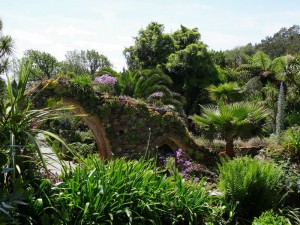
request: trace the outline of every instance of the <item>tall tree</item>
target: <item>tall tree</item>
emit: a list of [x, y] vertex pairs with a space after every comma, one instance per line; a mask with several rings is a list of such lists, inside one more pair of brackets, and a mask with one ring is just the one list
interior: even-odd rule
[[8, 59], [13, 53], [14, 43], [12, 38], [8, 35], [3, 35], [2, 31], [3, 27], [3, 24], [1, 18], [0, 19], [0, 74], [4, 72], [7, 68], [8, 64]]
[[167, 61], [168, 56], [175, 51], [175, 45], [174, 40], [170, 34], [163, 33], [164, 29], [163, 25], [155, 22], [151, 22], [146, 28], [139, 31], [138, 36], [134, 38], [136, 43], [132, 46], [125, 48], [124, 53], [127, 63], [129, 70], [147, 69], [159, 67], [163, 66]]
[[189, 45], [184, 49], [180, 50], [173, 54], [168, 57], [168, 62], [166, 65], [170, 75], [174, 82], [174, 90], [179, 93], [183, 95], [187, 100], [186, 105], [186, 109], [187, 113], [194, 113], [199, 110], [199, 104], [203, 104], [209, 101], [209, 94], [206, 88], [210, 85], [218, 83], [218, 72], [214, 64], [205, 44], [201, 42], [197, 42]]
[[188, 113], [196, 112], [198, 109], [198, 104], [206, 102], [208, 99], [208, 93], [205, 87], [218, 81], [218, 71], [215, 67], [212, 59], [212, 55], [208, 52], [207, 47], [200, 39], [201, 35], [196, 28], [190, 29], [182, 25], [180, 29], [170, 34], [164, 33], [164, 25], [152, 22], [146, 28], [139, 31], [139, 35], [135, 39], [135, 44], [125, 49], [124, 52], [129, 69], [143, 69], [158, 68], [163, 70], [165, 74], [169, 75], [173, 81], [172, 91], [179, 93], [184, 96], [187, 101], [185, 108]]
[[27, 50], [24, 55], [24, 57], [26, 61], [30, 61], [32, 63], [32, 67], [30, 71], [30, 79], [33, 80], [42, 80], [46, 77], [48, 79], [58, 74], [59, 68], [59, 64], [56, 58], [50, 54], [48, 53], [36, 50]]
[[94, 50], [83, 50], [79, 51], [76, 50], [72, 51], [68, 51], [65, 56], [66, 60], [63, 63], [62, 69], [64, 73], [72, 72], [76, 75], [85, 74], [95, 75], [95, 73], [106, 67], [112, 67], [111, 63], [106, 56], [103, 55]]
[[292, 55], [300, 52], [300, 27], [299, 25], [295, 25], [287, 29], [286, 27], [282, 28], [276, 33], [272, 36], [269, 36], [262, 40], [261, 43], [257, 44], [256, 47], [259, 50], [263, 51], [267, 54], [273, 59], [284, 55], [290, 54]]

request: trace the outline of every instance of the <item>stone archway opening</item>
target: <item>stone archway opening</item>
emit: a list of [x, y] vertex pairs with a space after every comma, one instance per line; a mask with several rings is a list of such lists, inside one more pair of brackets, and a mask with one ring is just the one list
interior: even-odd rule
[[72, 111], [73, 113], [78, 114], [85, 114], [88, 116], [83, 116], [81, 117], [82, 121], [86, 124], [93, 134], [95, 138], [98, 152], [100, 157], [103, 158], [107, 159], [111, 159], [112, 156], [111, 147], [109, 140], [107, 139], [105, 129], [100, 121], [98, 117], [92, 115], [88, 115], [85, 111], [81, 104], [77, 101], [69, 98], [63, 98], [63, 104], [66, 105], [71, 105], [75, 107]]

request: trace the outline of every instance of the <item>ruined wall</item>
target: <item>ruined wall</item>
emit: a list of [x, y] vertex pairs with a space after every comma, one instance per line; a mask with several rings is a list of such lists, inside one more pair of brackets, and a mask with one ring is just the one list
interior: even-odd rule
[[125, 156], [131, 158], [137, 158], [145, 155], [147, 151], [150, 156], [154, 155], [159, 151], [161, 146], [166, 146], [173, 151], [175, 151], [180, 148], [189, 153], [197, 148], [192, 139], [186, 127], [185, 118], [179, 116], [173, 112], [149, 106], [145, 102], [128, 97], [103, 95], [98, 94], [87, 88], [85, 89], [72, 86], [69, 82], [64, 80], [60, 81], [55, 80], [47, 83], [43, 83], [39, 89], [43, 88], [43, 91], [38, 92], [38, 101], [34, 103], [36, 107], [42, 107], [50, 98], [59, 100], [63, 100], [67, 104], [72, 104], [77, 107], [74, 113], [87, 113], [89, 116], [82, 118], [90, 129], [91, 129], [96, 139], [99, 154], [103, 157], [108, 158]]

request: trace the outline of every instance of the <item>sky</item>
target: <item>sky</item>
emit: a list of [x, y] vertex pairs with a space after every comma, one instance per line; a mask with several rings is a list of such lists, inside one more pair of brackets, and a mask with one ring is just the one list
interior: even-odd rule
[[0, 17], [3, 23], [3, 34], [12, 36], [15, 42], [15, 57], [21, 57], [25, 50], [33, 49], [43, 51], [51, 54], [59, 60], [64, 60], [66, 51], [93, 49], [108, 57], [118, 72], [127, 65], [123, 54], [124, 49], [134, 44], [134, 37], [138, 36], [138, 31], [145, 28], [151, 22], [157, 22], [164, 25], [165, 32], [169, 33], [178, 30], [181, 24], [189, 28], [197, 28], [201, 35], [201, 39], [209, 48], [217, 51], [230, 49], [250, 43], [254, 44], [259, 42], [267, 36], [271, 36], [283, 27], [290, 27], [294, 25], [300, 25], [300, 0], [288, 0], [282, 1], [264, 0], [143, 0], [22, 0], [0, 0]]

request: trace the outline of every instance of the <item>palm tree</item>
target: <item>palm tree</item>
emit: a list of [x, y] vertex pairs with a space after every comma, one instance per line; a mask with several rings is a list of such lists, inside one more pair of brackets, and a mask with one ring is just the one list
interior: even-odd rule
[[211, 85], [207, 88], [209, 92], [210, 96], [210, 97], [213, 101], [220, 102], [220, 101], [228, 103], [238, 101], [242, 99], [242, 91], [243, 91], [236, 82], [230, 82], [226, 83], [217, 85], [219, 86]]
[[4, 72], [7, 68], [8, 64], [8, 60], [7, 56], [8, 56], [12, 55], [13, 51], [14, 44], [12, 39], [10, 36], [6, 36], [2, 35], [2, 32], [3, 24], [0, 18], [0, 74]]
[[218, 135], [226, 141], [226, 154], [230, 157], [235, 157], [233, 141], [238, 138], [244, 139], [248, 139], [257, 136], [261, 136], [262, 132], [262, 124], [264, 120], [268, 115], [268, 111], [263, 107], [257, 104], [246, 102], [238, 102], [240, 103], [225, 104], [221, 103], [217, 106], [212, 106], [202, 107], [202, 115], [200, 116], [196, 115], [191, 118], [204, 129], [204, 133], [208, 138], [213, 139]]

